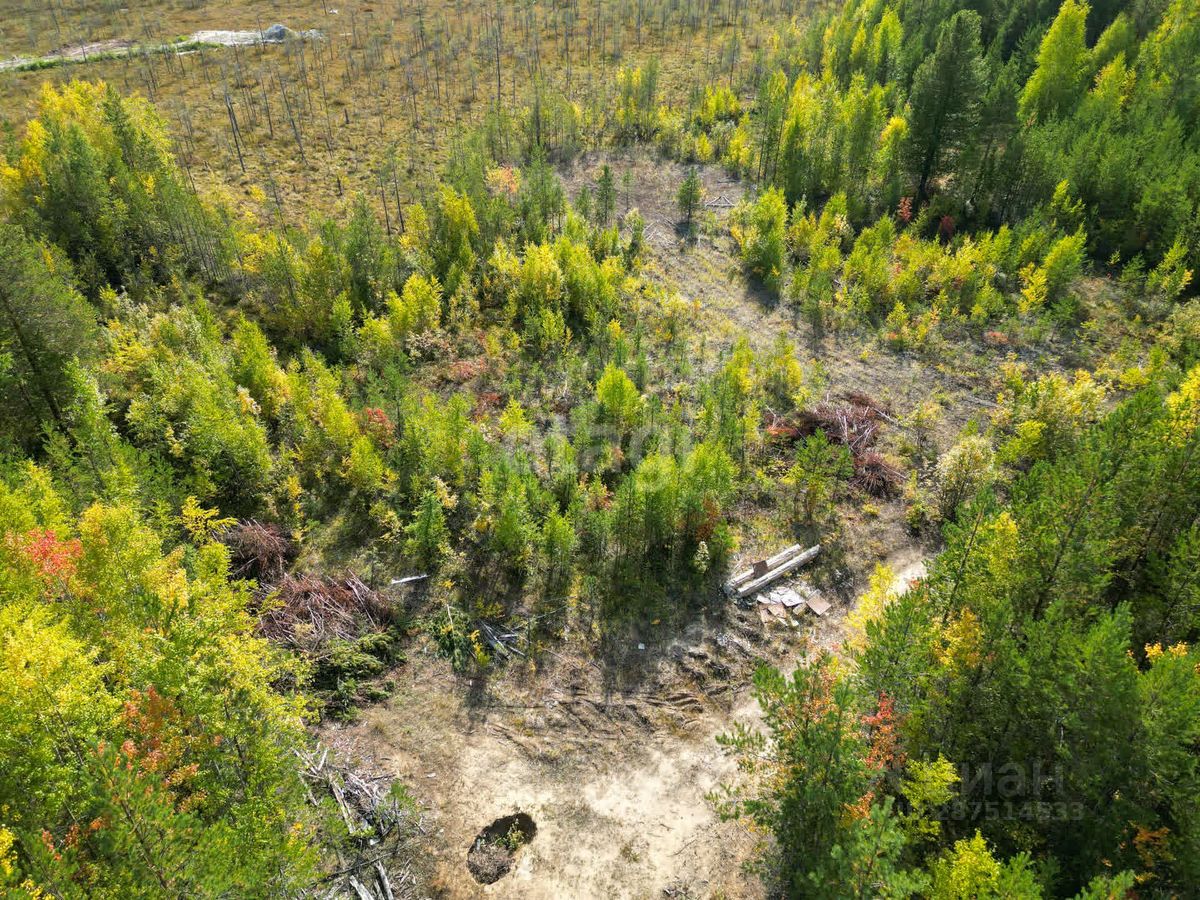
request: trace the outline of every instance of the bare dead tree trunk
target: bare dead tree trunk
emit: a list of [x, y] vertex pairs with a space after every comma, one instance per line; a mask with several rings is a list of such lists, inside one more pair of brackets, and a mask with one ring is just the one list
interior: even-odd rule
[[225, 104], [230, 122], [231, 132], [233, 136], [233, 140], [242, 173], [246, 174], [246, 168], [242, 151], [240, 136], [236, 118], [228, 92], [226, 91], [224, 95]]

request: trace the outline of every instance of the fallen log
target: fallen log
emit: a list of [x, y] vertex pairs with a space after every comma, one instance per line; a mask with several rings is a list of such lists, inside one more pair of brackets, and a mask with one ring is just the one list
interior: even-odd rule
[[740, 599], [748, 596], [765, 587], [784, 575], [809, 562], [819, 554], [821, 545], [815, 545], [770, 568], [766, 572], [751, 579], [734, 588], [735, 596]]
[[369, 892], [366, 888], [354, 875], [350, 875], [348, 879], [349, 885], [353, 889], [356, 896], [361, 900], [376, 900], [373, 894]]
[[763, 575], [768, 571], [782, 564], [803, 551], [803, 546], [796, 544], [788, 547], [765, 560], [757, 562], [752, 568], [734, 575], [726, 584], [727, 591], [733, 591], [738, 589], [753, 578]]
[[384, 900], [395, 900], [394, 894], [387, 874], [381, 862], [376, 861], [375, 866], [378, 879], [383, 892]]

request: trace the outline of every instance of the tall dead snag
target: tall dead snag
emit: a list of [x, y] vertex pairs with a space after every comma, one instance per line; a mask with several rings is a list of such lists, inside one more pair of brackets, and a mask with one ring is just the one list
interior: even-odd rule
[[289, 123], [300, 154], [302, 165], [308, 166], [300, 129], [296, 116], [285, 85], [277, 69], [276, 70], [276, 81], [280, 91]]
[[242, 148], [240, 132], [230, 96], [227, 90], [224, 93], [224, 101], [230, 124], [234, 144], [242, 173], [246, 174], [246, 168]]

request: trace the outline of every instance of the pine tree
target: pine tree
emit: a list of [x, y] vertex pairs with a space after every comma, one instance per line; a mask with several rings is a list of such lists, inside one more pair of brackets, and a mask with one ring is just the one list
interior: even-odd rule
[[541, 534], [542, 553], [545, 561], [547, 588], [556, 589], [562, 585], [571, 569], [577, 542], [576, 532], [569, 518], [552, 510], [542, 525]]
[[694, 215], [703, 200], [703, 188], [696, 167], [691, 167], [681, 184], [676, 196], [677, 206], [684, 217], [687, 228], [691, 230]]
[[793, 508], [795, 517], [811, 524], [829, 511], [839, 482], [849, 477], [853, 470], [849, 452], [846, 448], [830, 443], [822, 430], [818, 429], [813, 435], [805, 439], [797, 449], [795, 461], [784, 478], [793, 493]]
[[980, 17], [972, 10], [961, 10], [942, 25], [934, 52], [924, 60], [915, 73], [909, 100], [911, 110], [906, 157], [920, 197], [927, 197], [929, 184], [947, 171], [974, 142], [984, 84], [985, 71], [980, 44]]
[[1014, 900], [1041, 900], [1043, 893], [1037, 882], [1028, 854], [1023, 854], [1003, 863], [995, 858], [981, 834], [976, 830], [974, 837], [957, 841], [953, 847], [936, 860], [931, 868], [932, 882], [927, 896], [932, 900], [961, 900], [968, 897], [977, 900], [1000, 900], [1005, 897]]
[[592, 195], [592, 192], [589, 186], [585, 184], [580, 190], [575, 201], [575, 208], [578, 213], [586, 222], [592, 220], [594, 207]]
[[772, 290], [778, 290], [782, 280], [787, 262], [786, 228], [787, 222], [787, 204], [782, 191], [777, 188], [771, 188], [762, 193], [742, 211], [742, 221], [735, 224], [731, 230], [739, 246], [742, 258], [749, 272], [760, 279]]
[[411, 523], [405, 527], [406, 542], [405, 551], [426, 566], [435, 566], [449, 549], [449, 531], [446, 523], [441, 500], [435, 490], [430, 489], [424, 492], [417, 507], [414, 511]]
[[609, 362], [596, 385], [596, 399], [599, 404], [604, 421], [613, 425], [623, 434], [636, 423], [642, 404], [642, 399], [635, 385], [625, 372], [614, 364]]
[[0, 223], [0, 381], [9, 400], [0, 411], [0, 423], [18, 443], [27, 443], [37, 436], [44, 418], [62, 424], [62, 412], [71, 388], [67, 368], [74, 356], [86, 357], [92, 352], [97, 331], [93, 312], [81, 296], [47, 265], [52, 254], [32, 242], [18, 226]]
[[900, 857], [907, 841], [889, 798], [878, 795], [879, 784], [898, 761], [893, 707], [888, 698], [878, 698], [870, 705], [876, 709], [865, 716], [849, 680], [836, 677], [828, 653], [802, 660], [791, 677], [764, 666], [754, 675], [754, 693], [764, 713], [767, 734], [740, 727], [735, 733], [719, 736], [717, 740], [738, 758], [747, 785], [716, 795], [719, 813], [725, 818], [744, 817], [773, 834], [777, 847], [772, 861], [788, 897], [818, 897], [909, 896], [924, 882], [919, 874], [903, 870]]
[[600, 175], [596, 183], [595, 198], [595, 211], [597, 223], [604, 227], [608, 226], [612, 218], [616, 203], [616, 189], [613, 175], [610, 167], [607, 163], [602, 166]]

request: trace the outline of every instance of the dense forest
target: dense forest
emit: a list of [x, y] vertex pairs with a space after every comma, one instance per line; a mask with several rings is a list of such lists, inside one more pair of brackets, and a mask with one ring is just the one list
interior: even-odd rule
[[[769, 4], [752, 28], [742, 4], [635, 4], [637, 39], [613, 40], [611, 80], [501, 72], [504, 23], [498, 12], [478, 42], [478, 118], [430, 137], [450, 147], [435, 177], [402, 182], [393, 153], [336, 204], [281, 197], [267, 178], [238, 193], [195, 175], [197, 149], [147, 97], [66, 66], [0, 134], [0, 890], [14, 898], [355, 896], [358, 870], [422, 842], [413, 787], [398, 778], [358, 816], [315, 758], [318, 731], [386, 698], [407, 655], [423, 639], [454, 673], [483, 679], [561, 650], [605, 661], [649, 626], [675, 631], [730, 604], [720, 590], [733, 565], [771, 538], [820, 543], [833, 559], [851, 559], [844, 519], [894, 507], [907, 539], [929, 549], [928, 574], [903, 590], [885, 569], [854, 579], [841, 639], [802, 646], [795, 666], [764, 657], [752, 679], [761, 719], [730, 724], [718, 740], [738, 767], [708, 799], [716, 813], [760, 837], [749, 864], [765, 897], [1193, 897], [1200, 882], [1200, 418], [1200, 314], [1192, 273], [1200, 264], [1200, 8], [1191, 0], [849, 0], [836, 4]], [[728, 239], [738, 266], [728, 275], [807, 337], [737, 335], [711, 358], [701, 302], [665, 275], [654, 233], [675, 248]], [[829, 344], [852, 345], [865, 367], [908, 359], [941, 374], [967, 368], [977, 403], [952, 416], [935, 392], [906, 410], [834, 398]], [[669, 229], [637, 206], [630, 157], [672, 167]], [[715, 15], [728, 28], [689, 82], [675, 73]], [[235, 105], [226, 92], [233, 163], [243, 152]], [[563, 11], [537, 18], [570, 48]], [[297, 122], [270, 126], [305, 153]], [[715, 177], [739, 193], [716, 204]], [[583, 153], [611, 155], [578, 174]], [[390, 593], [390, 578], [427, 575]], [[876, 446], [876, 427], [904, 436]]]

